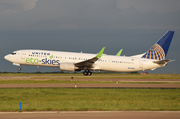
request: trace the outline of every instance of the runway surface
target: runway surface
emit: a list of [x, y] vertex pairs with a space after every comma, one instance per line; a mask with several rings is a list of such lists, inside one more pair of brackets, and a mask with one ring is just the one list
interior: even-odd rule
[[[114, 83], [116, 84], [76, 84], [76, 88], [180, 88], [180, 84], [118, 84]], [[75, 84], [0, 84], [0, 88], [40, 88], [55, 87], [64, 88], [62, 87], [67, 88], [71, 88], [75, 87]]]
[[70, 112], [72, 111], [60, 112], [55, 111], [53, 112], [0, 112], [0, 119], [61, 119], [59, 118], [64, 119], [179, 119], [180, 117], [180, 111], [78, 111]]

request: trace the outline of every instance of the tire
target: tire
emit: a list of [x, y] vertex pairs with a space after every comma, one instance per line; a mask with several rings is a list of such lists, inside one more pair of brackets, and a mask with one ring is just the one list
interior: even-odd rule
[[92, 74], [92, 72], [89, 71], [88, 74], [90, 77]]
[[21, 67], [19, 67], [18, 70], [21, 71]]
[[83, 72], [84, 76], [87, 76], [89, 74], [87, 73], [89, 72], [85, 71]]

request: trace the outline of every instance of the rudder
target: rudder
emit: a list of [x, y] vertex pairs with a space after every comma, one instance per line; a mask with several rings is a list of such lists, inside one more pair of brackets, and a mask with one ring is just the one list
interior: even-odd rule
[[166, 56], [171, 42], [174, 34], [174, 31], [168, 31], [165, 33], [166, 34], [162, 36], [159, 41], [152, 46], [142, 57], [143, 58], [149, 59], [160, 60], [164, 60]]

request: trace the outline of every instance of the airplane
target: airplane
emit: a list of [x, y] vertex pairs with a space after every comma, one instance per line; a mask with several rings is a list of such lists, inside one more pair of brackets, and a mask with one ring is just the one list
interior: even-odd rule
[[19, 66], [19, 72], [21, 69], [21, 65], [32, 65], [40, 67], [38, 66], [56, 67], [63, 71], [83, 71], [84, 76], [91, 75], [93, 70], [102, 71], [124, 72], [133, 72], [149, 70], [154, 70], [157, 68], [166, 66], [169, 61], [172, 61], [168, 59], [164, 59], [166, 58], [169, 47], [174, 34], [174, 31], [167, 31], [148, 51], [142, 54], [131, 56], [119, 56], [120, 52], [117, 56], [103, 54], [105, 47], [102, 48], [99, 53], [95, 54], [84, 53], [66, 52], [59, 51], [39, 50], [19, 50], [15, 51], [12, 53], [5, 56], [3, 57], [7, 60], [13, 63], [13, 65]]

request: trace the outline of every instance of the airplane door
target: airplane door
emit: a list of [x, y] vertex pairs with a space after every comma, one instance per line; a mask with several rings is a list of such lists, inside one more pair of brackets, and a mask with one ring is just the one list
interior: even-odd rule
[[140, 60], [139, 64], [139, 68], [143, 68], [143, 60]]
[[21, 55], [21, 59], [25, 59], [26, 52], [22, 52]]

